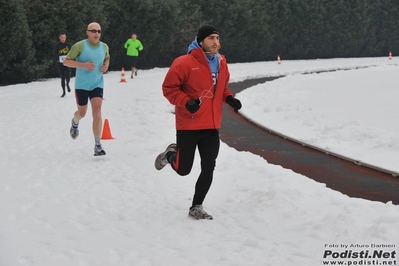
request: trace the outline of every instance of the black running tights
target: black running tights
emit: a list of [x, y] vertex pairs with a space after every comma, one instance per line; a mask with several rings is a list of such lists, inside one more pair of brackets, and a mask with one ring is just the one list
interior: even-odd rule
[[196, 183], [192, 206], [199, 205], [201, 206], [211, 186], [217, 157], [219, 152], [220, 144], [219, 131], [216, 129], [210, 129], [208, 130], [177, 130], [177, 153], [172, 155], [169, 159], [174, 170], [181, 176], [188, 175], [191, 171], [193, 165], [196, 148], [197, 146], [201, 161], [201, 172]]
[[65, 85], [67, 84], [69, 87], [70, 77], [70, 68], [65, 66], [61, 63], [58, 63], [58, 68], [61, 79], [61, 85], [64, 93], [65, 91]]

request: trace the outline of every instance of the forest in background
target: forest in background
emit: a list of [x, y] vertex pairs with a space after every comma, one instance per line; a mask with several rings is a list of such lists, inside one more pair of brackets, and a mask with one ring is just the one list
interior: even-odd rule
[[278, 54], [283, 59], [302, 59], [387, 56], [390, 51], [395, 55], [395, 51], [399, 51], [399, 1], [395, 0], [220, 0], [77, 0], [0, 0], [0, 84], [8, 84], [33, 81], [58, 76], [54, 51], [60, 32], [66, 32], [68, 41], [73, 43], [86, 38], [85, 30], [88, 24], [94, 21], [100, 23], [103, 31], [101, 40], [109, 45], [111, 57], [110, 70], [119, 70], [126, 65], [126, 51], [123, 46], [134, 31], [145, 48], [139, 55], [138, 68], [143, 69], [158, 67], [168, 67], [175, 57], [187, 53], [187, 47], [195, 37], [199, 27], [204, 24], [211, 24], [219, 29], [222, 47], [220, 52], [226, 56], [229, 63], [276, 60]]

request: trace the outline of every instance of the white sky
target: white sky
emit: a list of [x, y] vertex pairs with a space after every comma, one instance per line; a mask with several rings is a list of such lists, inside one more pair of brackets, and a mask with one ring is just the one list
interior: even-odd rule
[[[60, 79], [1, 87], [0, 108], [1, 123], [0, 154], [0, 266], [114, 266], [237, 265], [241, 266], [276, 265], [322, 265], [323, 255], [328, 249], [334, 252], [370, 250], [371, 255], [374, 251], [397, 252], [399, 244], [399, 206], [351, 198], [294, 172], [268, 163], [260, 157], [247, 152], [239, 152], [222, 143], [212, 186], [203, 206], [215, 219], [211, 221], [196, 221], [186, 217], [200, 167], [197, 159], [190, 176], [180, 177], [168, 166], [157, 172], [153, 165], [155, 157], [175, 140], [173, 108], [162, 95], [161, 86], [167, 68], [140, 71], [136, 79], [120, 84], [120, 72], [111, 72], [105, 75], [106, 84], [102, 118], [108, 119], [114, 140], [103, 140], [106, 156], [94, 157], [90, 114], [80, 122], [80, 137], [73, 141], [69, 135], [70, 120], [75, 109], [73, 92], [61, 99]], [[231, 82], [254, 78], [283, 75], [287, 77], [253, 87], [236, 95], [243, 104], [242, 113], [261, 124], [286, 135], [334, 152], [398, 172], [399, 168], [395, 161], [399, 154], [397, 84], [399, 66], [387, 58], [378, 58], [284, 61], [279, 65], [275, 62], [230, 64]], [[348, 70], [321, 74], [300, 75], [305, 72], [336, 69]], [[344, 248], [340, 245], [369, 245], [363, 248]], [[396, 257], [378, 259], [378, 263], [393, 262]], [[372, 66], [358, 71], [347, 69]], [[352, 264], [361, 260], [351, 258]], [[393, 246], [376, 247], [372, 244]]]

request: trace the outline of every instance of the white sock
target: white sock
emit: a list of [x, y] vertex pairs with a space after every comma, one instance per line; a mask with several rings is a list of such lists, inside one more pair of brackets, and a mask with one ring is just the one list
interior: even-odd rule
[[94, 137], [95, 139], [95, 145], [101, 145], [101, 141], [100, 136], [96, 136]]

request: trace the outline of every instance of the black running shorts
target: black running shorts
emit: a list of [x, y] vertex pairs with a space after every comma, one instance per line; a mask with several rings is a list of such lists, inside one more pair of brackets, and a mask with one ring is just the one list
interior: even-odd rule
[[130, 68], [135, 68], [137, 63], [138, 56], [128, 56], [128, 61]]
[[90, 99], [97, 97], [103, 98], [103, 88], [96, 88], [91, 91], [84, 90], [80, 89], [75, 89], [75, 96], [77, 104], [81, 106], [84, 106], [88, 104], [88, 99], [92, 100]]

